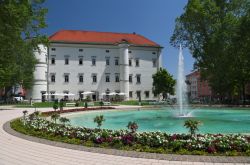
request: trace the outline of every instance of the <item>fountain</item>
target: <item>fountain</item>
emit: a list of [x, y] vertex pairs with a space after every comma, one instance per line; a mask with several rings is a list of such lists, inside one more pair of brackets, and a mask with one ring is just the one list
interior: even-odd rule
[[184, 59], [182, 51], [182, 47], [180, 44], [179, 52], [178, 69], [177, 86], [176, 90], [177, 98], [177, 103], [179, 110], [179, 114], [176, 115], [179, 117], [189, 117], [188, 113], [187, 112], [188, 105], [187, 102], [187, 86], [185, 81], [184, 68]]

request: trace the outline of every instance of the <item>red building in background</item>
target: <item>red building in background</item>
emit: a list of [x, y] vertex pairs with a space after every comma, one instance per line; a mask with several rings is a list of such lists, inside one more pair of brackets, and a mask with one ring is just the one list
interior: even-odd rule
[[207, 81], [202, 81], [200, 77], [200, 73], [199, 71], [195, 71], [187, 75], [186, 76], [187, 85], [188, 91], [188, 95], [191, 100], [210, 100], [212, 96], [212, 91]]

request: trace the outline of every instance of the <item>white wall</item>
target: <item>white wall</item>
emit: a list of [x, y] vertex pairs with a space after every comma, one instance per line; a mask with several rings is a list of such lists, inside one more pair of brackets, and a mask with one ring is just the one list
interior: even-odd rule
[[[63, 44], [51, 43], [49, 50], [49, 81], [51, 80], [51, 73], [55, 73], [56, 77], [56, 82], [54, 83], [50, 82], [49, 85], [49, 91], [54, 91], [57, 93], [63, 93], [65, 90], [77, 95], [69, 98], [74, 99], [72, 98], [79, 99], [78, 91], [98, 91], [100, 95], [101, 93], [105, 93], [106, 89], [110, 89], [110, 92], [120, 91], [120, 83], [115, 81], [115, 73], [120, 73], [120, 67], [115, 65], [115, 57], [119, 57], [119, 47], [117, 46], [92, 45], [70, 44]], [[129, 53], [129, 58], [132, 58], [132, 65], [129, 69], [129, 74], [133, 74], [133, 83], [129, 83], [129, 91], [133, 91], [133, 98], [129, 99], [136, 99], [136, 91], [141, 91], [142, 99], [154, 99], [152, 92], [152, 75], [157, 71], [157, 67], [153, 67], [152, 59], [157, 59], [158, 48], [141, 47], [134, 47], [130, 46], [129, 50], [133, 52]], [[84, 79], [84, 83], [79, 83], [79, 79], [78, 77], [79, 73], [83, 73]], [[136, 74], [141, 74], [141, 84], [136, 84]], [[65, 72], [69, 74], [69, 83], [64, 83], [64, 76]], [[110, 81], [109, 83], [105, 81], [105, 73], [110, 73]], [[92, 74], [97, 74], [97, 83], [92, 83]], [[135, 66], [135, 59], [138, 58], [140, 62], [140, 66], [138, 67]], [[95, 56], [96, 60], [96, 66], [92, 66], [92, 57]], [[79, 65], [79, 56], [83, 56], [83, 65]], [[110, 65], [106, 67], [106, 57], [110, 57]], [[145, 98], [144, 91], [150, 91], [149, 98]], [[55, 65], [51, 65], [51, 57], [55, 56]], [[69, 60], [69, 65], [65, 65], [65, 56], [68, 56]], [[51, 48], [56, 48], [56, 51], [52, 51]], [[83, 52], [79, 52], [79, 49], [83, 49]], [[109, 49], [109, 53], [105, 52]], [[155, 51], [155, 54], [151, 53]]]

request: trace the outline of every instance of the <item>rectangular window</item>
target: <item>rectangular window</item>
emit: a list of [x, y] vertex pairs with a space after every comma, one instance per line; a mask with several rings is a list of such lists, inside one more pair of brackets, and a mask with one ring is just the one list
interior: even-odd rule
[[51, 48], [52, 51], [56, 51], [56, 48]]
[[92, 58], [92, 66], [96, 66], [96, 58]]
[[129, 91], [129, 97], [132, 98], [133, 96], [133, 92], [131, 91]]
[[137, 98], [141, 98], [141, 91], [136, 91], [136, 94]]
[[68, 83], [69, 81], [69, 75], [64, 75], [64, 79], [65, 81], [63, 82]]
[[55, 92], [56, 91], [52, 91], [50, 92], [51, 96], [51, 101], [54, 101], [55, 99], [55, 94], [54, 96]]
[[135, 60], [136, 64], [136, 67], [139, 67], [139, 59], [137, 59]]
[[116, 57], [115, 60], [115, 65], [119, 65], [119, 58]]
[[136, 83], [140, 84], [141, 82], [141, 75], [139, 74], [135, 76], [137, 77], [136, 78], [137, 82]]
[[83, 49], [79, 49], [79, 52], [83, 52]]
[[156, 59], [152, 59], [153, 67], [157, 67], [156, 66], [157, 62], [156, 64]]
[[129, 82], [132, 83], [132, 79], [133, 81], [132, 76], [134, 75], [130, 74], [129, 77]]
[[55, 57], [52, 57], [51, 60], [51, 64], [55, 64]]
[[115, 76], [115, 82], [119, 82], [120, 81], [119, 77], [119, 73], [116, 73]]
[[79, 91], [78, 94], [79, 92], [79, 97], [81, 101], [83, 98], [83, 94], [81, 94], [85, 91]]
[[97, 82], [97, 76], [98, 75], [94, 74], [92, 76], [92, 82], [95, 83]]
[[81, 74], [79, 74], [79, 83], [83, 83], [83, 75]]
[[110, 65], [110, 58], [108, 56], [106, 59], [106, 65]]
[[55, 82], [55, 75], [53, 73], [51, 76], [51, 82]]
[[83, 57], [79, 57], [79, 65], [83, 65]]
[[158, 94], [154, 93], [154, 97], [157, 97], [157, 95]]
[[129, 59], [129, 66], [132, 66], [132, 59]]
[[105, 76], [106, 82], [110, 82], [110, 74], [106, 74], [106, 78]]
[[68, 100], [68, 95], [66, 94], [69, 94], [69, 92], [67, 91], [62, 92], [65, 94], [64, 96], [64, 100]]
[[65, 59], [65, 65], [68, 65], [69, 64], [69, 60], [67, 56]]
[[145, 98], [149, 98], [149, 91], [145, 91]]

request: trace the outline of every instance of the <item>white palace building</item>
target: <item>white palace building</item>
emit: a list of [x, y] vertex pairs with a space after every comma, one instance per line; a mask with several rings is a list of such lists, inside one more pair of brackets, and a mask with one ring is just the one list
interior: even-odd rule
[[58, 95], [64, 94], [69, 96], [69, 99], [78, 99], [83, 97], [82, 93], [87, 92], [91, 93], [90, 97], [94, 100], [99, 100], [111, 93], [119, 93], [123, 96], [125, 100], [134, 100], [140, 97], [143, 100], [154, 100], [158, 98], [152, 92], [152, 85], [153, 81], [152, 76], [161, 66], [161, 53], [162, 47], [156, 43], [142, 36], [135, 33], [130, 34], [126, 33], [97, 32], [89, 31], [65, 30], [61, 30], [49, 37], [50, 43], [49, 48], [39, 44], [40, 51], [35, 51], [34, 54], [38, 61], [35, 67], [34, 78], [34, 84], [31, 90], [27, 91], [26, 99], [32, 98], [33, 101], [40, 102], [46, 99], [53, 100]]

